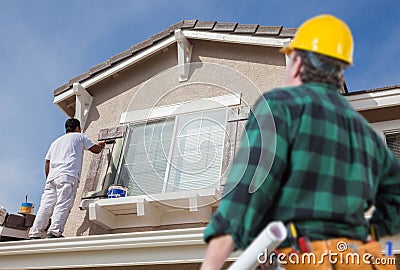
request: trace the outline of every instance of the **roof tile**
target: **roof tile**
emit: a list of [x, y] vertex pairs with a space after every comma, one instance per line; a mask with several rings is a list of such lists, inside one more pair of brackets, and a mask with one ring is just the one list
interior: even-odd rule
[[63, 85], [59, 87], [54, 90], [54, 96], [55, 96], [62, 93], [67, 90], [68, 90], [70, 86], [69, 82], [68, 82]]
[[90, 69], [89, 68], [89, 73], [92, 75], [106, 68], [111, 66], [111, 62], [109, 59], [95, 66]]
[[280, 32], [282, 28], [281, 26], [259, 26], [255, 34], [256, 35], [279, 35]]
[[233, 32], [235, 29], [238, 23], [233, 23], [221, 22], [217, 22], [214, 27], [213, 30], [213, 31], [224, 32]]
[[178, 22], [170, 26], [169, 25], [168, 31], [171, 33], [175, 31], [177, 29], [179, 29], [183, 27], [184, 23], [184, 21], [182, 20]]
[[131, 47], [130, 50], [133, 52], [131, 53], [135, 53], [143, 49], [148, 47], [153, 44], [153, 41], [151, 39], [147, 39], [147, 40], [141, 42]]
[[164, 30], [154, 35], [150, 38], [153, 42], [153, 43], [158, 41], [170, 35], [170, 31], [167, 29], [168, 30]]
[[132, 51], [129, 49], [127, 50], [122, 52], [116, 55], [115, 55], [112, 57], [110, 59], [111, 64], [113, 64], [122, 60], [132, 55]]
[[185, 29], [190, 28], [194, 28], [196, 24], [199, 21], [197, 20], [184, 20], [184, 22], [182, 28]]
[[69, 84], [72, 85], [73, 83], [80, 82], [90, 77], [90, 75], [89, 71], [87, 71], [69, 80]]
[[283, 28], [279, 36], [282, 37], [294, 37], [295, 34], [297, 30], [296, 28]]
[[195, 30], [212, 30], [214, 26], [217, 23], [214, 21], [198, 21], [195, 26], [194, 29]]
[[257, 24], [238, 24], [234, 32], [234, 33], [243, 34], [250, 34], [255, 33], [257, 29], [260, 26]]

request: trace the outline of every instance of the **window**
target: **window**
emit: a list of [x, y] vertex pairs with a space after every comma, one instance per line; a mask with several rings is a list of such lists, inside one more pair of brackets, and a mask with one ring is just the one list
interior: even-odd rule
[[400, 159], [400, 133], [390, 133], [385, 135], [386, 137], [386, 141], [387, 145], [389, 148], [398, 159]]
[[130, 196], [152, 194], [209, 188], [218, 188], [220, 179], [225, 135], [225, 129], [227, 113], [227, 109], [220, 109], [211, 111], [188, 114], [171, 117], [162, 120], [139, 124], [130, 124], [119, 169], [118, 183], [128, 187]]

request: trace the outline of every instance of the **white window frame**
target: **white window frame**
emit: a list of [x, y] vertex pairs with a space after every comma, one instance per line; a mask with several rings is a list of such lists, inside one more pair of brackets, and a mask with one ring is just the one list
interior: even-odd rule
[[[184, 116], [197, 115], [200, 113], [210, 113], [218, 111], [225, 109], [225, 116], [224, 125], [226, 126], [227, 123], [228, 113], [225, 108], [215, 109], [199, 112], [183, 114], [176, 115], [167, 117], [174, 120], [173, 125], [171, 133], [171, 141], [169, 144], [169, 149], [166, 167], [164, 174], [162, 188], [160, 193], [166, 193], [172, 191], [167, 191], [171, 180], [171, 174], [170, 174], [172, 167], [171, 161], [173, 160], [173, 156], [178, 138], [177, 137], [177, 129], [180, 121], [180, 117]], [[127, 149], [130, 137], [131, 127], [137, 125], [143, 125], [143, 121], [138, 123], [131, 123], [129, 129], [128, 133], [124, 141], [122, 151], [122, 155], [119, 162], [115, 179], [115, 184], [120, 184], [120, 179], [123, 168], [123, 155], [127, 153]], [[219, 191], [221, 187], [222, 159], [219, 165], [220, 176], [215, 184], [215, 188]], [[224, 148], [220, 149], [221, 160], [223, 157]], [[225, 133], [222, 142], [222, 148], [224, 142], [226, 138]], [[149, 121], [148, 124], [152, 124], [158, 120]], [[203, 118], [201, 121], [204, 122]], [[154, 193], [148, 194], [153, 195]], [[136, 194], [132, 196], [137, 196]]]

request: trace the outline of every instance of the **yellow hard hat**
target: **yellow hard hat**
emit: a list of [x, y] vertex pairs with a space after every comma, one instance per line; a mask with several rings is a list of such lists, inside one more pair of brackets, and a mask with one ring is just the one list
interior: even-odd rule
[[351, 32], [345, 22], [331, 15], [323, 14], [310, 19], [305, 22], [299, 27], [293, 40], [288, 46], [281, 49], [281, 52], [289, 54], [295, 49], [305, 50], [325, 55], [342, 60], [350, 64], [353, 62], [353, 40]]

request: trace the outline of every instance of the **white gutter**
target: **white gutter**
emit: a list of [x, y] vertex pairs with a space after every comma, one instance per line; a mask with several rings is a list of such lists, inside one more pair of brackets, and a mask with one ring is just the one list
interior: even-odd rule
[[219, 33], [199, 31], [187, 30], [183, 30], [184, 36], [189, 39], [198, 39], [214, 41], [234, 43], [253, 45], [265, 46], [276, 47], [282, 47], [289, 42], [290, 42], [290, 38], [265, 37], [257, 36], [242, 35], [238, 34]]
[[392, 90], [380, 91], [376, 92], [366, 93], [347, 96], [346, 97], [355, 110], [360, 111], [380, 108], [400, 105], [400, 89], [394, 89]]
[[[29, 240], [25, 241], [5, 242], [0, 242], [0, 269], [53, 269], [99, 267], [142, 265], [173, 264], [192, 263], [200, 263], [203, 258], [206, 246], [202, 239], [204, 228], [192, 228], [185, 229], [143, 232], [76, 237], [56, 239]], [[230, 260], [237, 258], [237, 253]]]

